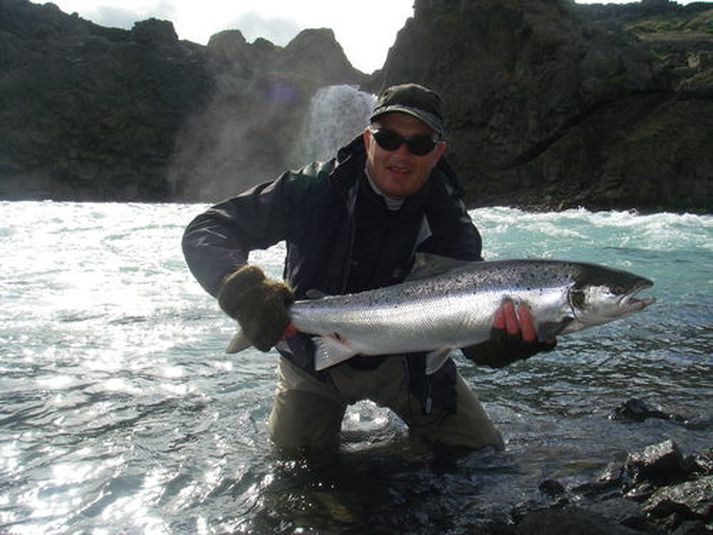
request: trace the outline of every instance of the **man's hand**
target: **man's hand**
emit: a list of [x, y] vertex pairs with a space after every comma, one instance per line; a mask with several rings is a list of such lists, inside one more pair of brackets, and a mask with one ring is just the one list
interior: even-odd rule
[[528, 358], [541, 351], [550, 351], [557, 345], [554, 338], [542, 342], [538, 341], [535, 324], [529, 309], [526, 304], [521, 304], [516, 308], [512, 300], [506, 300], [495, 314], [491, 331], [491, 339], [486, 342], [462, 349], [463, 353], [477, 364], [498, 368], [506, 366], [516, 361]]
[[245, 265], [226, 277], [218, 296], [219, 305], [227, 314], [238, 321], [246, 337], [261, 351], [267, 351], [277, 343], [290, 322], [289, 307], [296, 299], [290, 287], [280, 280], [268, 279], [258, 266]]

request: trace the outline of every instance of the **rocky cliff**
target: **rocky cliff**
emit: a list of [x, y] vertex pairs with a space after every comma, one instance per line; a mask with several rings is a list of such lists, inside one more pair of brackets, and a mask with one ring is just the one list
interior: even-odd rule
[[137, 23], [131, 31], [105, 28], [59, 10], [54, 4], [36, 5], [24, 0], [0, 0], [0, 199], [137, 200], [212, 199], [238, 191], [245, 186], [274, 177], [290, 164], [288, 131], [298, 129], [311, 96], [323, 85], [361, 82], [365, 76], [352, 68], [330, 30], [305, 30], [284, 48], [261, 39], [249, 45], [238, 30], [217, 34], [206, 47], [178, 39], [171, 23], [153, 19]]
[[628, 5], [576, 5], [570, 0], [416, 0], [414, 17], [401, 30], [375, 86], [416, 80], [440, 90], [445, 98], [450, 129], [450, 158], [463, 177], [471, 205], [502, 203], [533, 207], [563, 207], [663, 209], [713, 211], [713, 4], [697, 3], [684, 6], [665, 0], [650, 0]]
[[112, 200], [217, 200], [299, 164], [293, 152], [310, 99], [321, 85], [356, 83], [373, 92], [387, 84], [417, 80], [443, 93], [450, 130], [448, 155], [464, 181], [470, 206], [504, 204], [538, 208], [584, 207], [713, 212], [713, 4], [700, 2], [683, 6], [667, 0], [650, 0], [624, 5], [577, 5], [571, 0], [415, 0], [414, 15], [400, 32], [382, 70], [369, 78], [352, 68], [330, 30], [305, 30], [284, 48], [261, 39], [249, 44], [237, 29], [215, 35], [206, 47], [178, 39], [170, 22], [153, 20], [137, 23], [131, 31], [103, 28], [48, 4], [40, 7], [25, 0], [0, 0], [0, 199], [34, 198]]

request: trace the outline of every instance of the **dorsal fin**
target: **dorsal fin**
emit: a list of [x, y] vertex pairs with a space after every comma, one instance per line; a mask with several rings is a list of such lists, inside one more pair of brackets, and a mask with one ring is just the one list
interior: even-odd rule
[[458, 267], [472, 263], [471, 261], [459, 260], [439, 255], [428, 253], [416, 253], [414, 263], [411, 271], [405, 280], [418, 280], [439, 275]]

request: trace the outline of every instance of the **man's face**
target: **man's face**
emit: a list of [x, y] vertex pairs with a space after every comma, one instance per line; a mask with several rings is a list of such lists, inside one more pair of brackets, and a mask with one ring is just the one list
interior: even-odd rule
[[[393, 198], [404, 198], [417, 194], [429, 178], [432, 168], [436, 165], [446, 148], [445, 143], [438, 143], [430, 153], [420, 156], [410, 153], [405, 143], [392, 152], [379, 146], [368, 127], [363, 135], [367, 156], [367, 167], [370, 177], [378, 188], [386, 195]], [[425, 135], [435, 138], [435, 133], [430, 127], [415, 117], [402, 113], [389, 113], [377, 118], [370, 128], [388, 129], [406, 138], [421, 135]]]

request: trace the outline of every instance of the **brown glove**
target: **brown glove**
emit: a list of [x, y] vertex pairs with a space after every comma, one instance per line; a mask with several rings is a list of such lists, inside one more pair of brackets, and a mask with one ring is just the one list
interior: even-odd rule
[[280, 280], [268, 279], [260, 267], [253, 265], [245, 265], [226, 277], [218, 296], [219, 305], [227, 314], [238, 321], [246, 337], [261, 351], [267, 351], [277, 343], [290, 322], [289, 307], [296, 299], [289, 286]]

